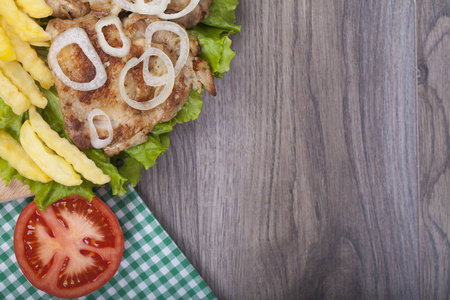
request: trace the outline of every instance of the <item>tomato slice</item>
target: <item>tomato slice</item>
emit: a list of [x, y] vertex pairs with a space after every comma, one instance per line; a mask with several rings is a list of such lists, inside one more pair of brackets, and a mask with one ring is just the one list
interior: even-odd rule
[[124, 239], [120, 225], [114, 214], [106, 204], [95, 196], [91, 202], [80, 196], [75, 195], [59, 200], [43, 211], [39, 210], [34, 202], [29, 203], [19, 216], [14, 233], [14, 248], [17, 261], [23, 273], [33, 286], [53, 296], [63, 298], [77, 298], [88, 294], [100, 288], [112, 278], [119, 268], [124, 249]]

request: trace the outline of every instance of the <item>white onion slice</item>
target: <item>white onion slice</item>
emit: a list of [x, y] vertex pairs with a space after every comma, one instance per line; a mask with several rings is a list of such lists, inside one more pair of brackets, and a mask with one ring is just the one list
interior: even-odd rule
[[[121, 95], [125, 102], [132, 107], [139, 110], [148, 110], [153, 108], [157, 106], [166, 101], [169, 95], [171, 94], [174, 83], [175, 78], [174, 69], [173, 65], [170, 59], [163, 51], [156, 48], [148, 48], [144, 53], [139, 59], [135, 58], [130, 59], [126, 64], [122, 70], [120, 74], [119, 81], [119, 87]], [[162, 91], [155, 97], [150, 100], [143, 102], [139, 102], [129, 98], [126, 92], [125, 87], [125, 79], [126, 75], [130, 69], [137, 65], [144, 60], [148, 60], [150, 56], [157, 56], [163, 61], [166, 66], [167, 70], [167, 80]]]
[[151, 2], [145, 3], [144, 0], [136, 0], [135, 3], [130, 2], [127, 0], [113, 0], [117, 5], [126, 10], [142, 14], [151, 15], [156, 15], [165, 11], [170, 0], [152, 0]]
[[[106, 147], [106, 146], [110, 144], [113, 138], [113, 130], [110, 118], [109, 117], [103, 110], [96, 108], [91, 111], [88, 116], [88, 121], [90, 129], [90, 137], [92, 146], [97, 149]], [[108, 131], [108, 138], [104, 139], [100, 139], [98, 134], [97, 129], [94, 123], [94, 118], [97, 116], [104, 116], [108, 119], [107, 120], [106, 126]], [[102, 121], [102, 125], [104, 124]]]
[[[176, 78], [186, 63], [189, 53], [189, 38], [187, 32], [179, 25], [173, 22], [167, 21], [157, 21], [148, 25], [146, 29], [145, 35], [146, 43], [146, 49], [151, 48], [152, 37], [155, 32], [164, 30], [169, 31], [174, 33], [180, 37], [180, 54], [174, 68], [175, 76]], [[144, 61], [144, 69], [143, 74], [144, 80], [148, 85], [155, 86], [164, 84], [165, 81], [167, 81], [166, 76], [155, 76], [150, 74], [148, 70], [148, 59]]]
[[[130, 51], [131, 43], [130, 39], [125, 35], [122, 29], [122, 23], [118, 16], [110, 15], [112, 16], [105, 17], [99, 20], [95, 25], [95, 29], [97, 33], [98, 42], [104, 52], [110, 55], [117, 57], [123, 57], [127, 55]], [[111, 25], [115, 25], [118, 31], [123, 44], [121, 48], [111, 47], [106, 40], [102, 30], [102, 28]]]
[[[87, 34], [82, 28], [74, 27], [60, 34], [52, 43], [49, 51], [48, 62], [56, 76], [60, 78], [63, 83], [76, 90], [83, 91], [87, 91], [94, 90], [104, 85], [107, 79], [106, 71], [99, 56], [94, 47], [93, 47]], [[71, 45], [72, 44], [77, 44], [92, 63], [94, 65], [96, 72], [95, 78], [89, 82], [83, 83], [73, 81], [65, 75], [60, 66], [57, 58], [60, 51], [66, 46]]]
[[198, 4], [200, 0], [191, 0], [189, 4], [182, 10], [179, 12], [171, 14], [167, 14], [163, 12], [156, 15], [160, 18], [166, 20], [177, 19], [186, 15], [193, 11], [194, 9]]

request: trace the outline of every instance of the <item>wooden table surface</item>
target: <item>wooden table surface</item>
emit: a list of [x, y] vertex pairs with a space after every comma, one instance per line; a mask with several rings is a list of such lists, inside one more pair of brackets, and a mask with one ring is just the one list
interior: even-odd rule
[[450, 2], [445, 0], [398, 1], [334, 0], [295, 0], [290, 1], [242, 0], [237, 10], [237, 21], [242, 27], [242, 34], [233, 37], [233, 47], [237, 53], [230, 72], [217, 82], [217, 97], [206, 96], [202, 113], [197, 121], [177, 127], [171, 135], [171, 146], [156, 166], [146, 172], [138, 188], [138, 192], [220, 299], [448, 299], [450, 295], [450, 129]]

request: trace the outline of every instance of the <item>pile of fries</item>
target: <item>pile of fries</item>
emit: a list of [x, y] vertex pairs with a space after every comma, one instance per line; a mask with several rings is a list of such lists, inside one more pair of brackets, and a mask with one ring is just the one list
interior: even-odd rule
[[81, 185], [82, 181], [80, 174], [85, 178], [96, 184], [104, 184], [110, 181], [110, 176], [106, 175], [82, 152], [75, 146], [52, 130], [39, 113], [36, 108], [45, 108], [47, 100], [40, 91], [36, 81], [45, 89], [52, 87], [54, 83], [51, 72], [45, 63], [37, 54], [32, 46], [45, 47], [50, 47], [50, 35], [32, 19], [48, 17], [52, 14], [52, 9], [42, 0], [2, 0], [0, 8], [0, 96], [16, 115], [20, 115], [28, 111], [29, 120], [25, 121], [20, 130], [20, 143], [5, 131], [0, 130], [0, 157], [5, 160], [23, 176], [29, 179], [45, 183], [52, 180], [67, 186]]

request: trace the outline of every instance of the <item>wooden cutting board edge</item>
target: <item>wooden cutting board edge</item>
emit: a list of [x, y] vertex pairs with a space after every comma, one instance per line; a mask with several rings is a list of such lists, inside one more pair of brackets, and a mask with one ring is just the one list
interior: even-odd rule
[[28, 186], [24, 186], [19, 180], [15, 179], [13, 179], [7, 187], [5, 186], [1, 180], [0, 181], [0, 202], [5, 202], [27, 197], [32, 196], [32, 194], [30, 191]]

